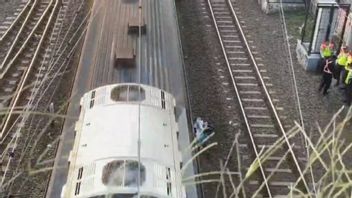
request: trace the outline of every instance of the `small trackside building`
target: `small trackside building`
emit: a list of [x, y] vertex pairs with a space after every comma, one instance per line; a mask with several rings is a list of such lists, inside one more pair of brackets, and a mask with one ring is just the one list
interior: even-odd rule
[[160, 89], [145, 85], [129, 83], [125, 84], [116, 84], [100, 87], [85, 94], [81, 100], [81, 113], [75, 127], [75, 135], [74, 146], [69, 157], [69, 171], [67, 181], [62, 191], [62, 197], [67, 198], [85, 197], [94, 198], [112, 197], [117, 198], [131, 198], [138, 197], [138, 191], [141, 198], [181, 198], [186, 197], [185, 188], [182, 184], [181, 171], [182, 160], [178, 140], [178, 126], [175, 116], [175, 100], [172, 95]]

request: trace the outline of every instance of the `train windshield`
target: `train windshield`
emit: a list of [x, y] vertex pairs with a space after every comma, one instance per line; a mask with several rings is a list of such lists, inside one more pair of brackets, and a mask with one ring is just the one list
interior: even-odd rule
[[120, 85], [115, 87], [114, 87], [111, 92], [111, 99], [118, 102], [128, 102], [126, 101], [133, 102], [141, 101], [145, 100], [145, 91], [141, 86], [135, 85]]
[[145, 182], [146, 172], [145, 166], [142, 164], [139, 165], [138, 161], [130, 160], [115, 160], [106, 164], [103, 169], [102, 179], [102, 183], [108, 186], [122, 186], [133, 187], [137, 186], [138, 182], [138, 171], [140, 167], [140, 185], [141, 185]]

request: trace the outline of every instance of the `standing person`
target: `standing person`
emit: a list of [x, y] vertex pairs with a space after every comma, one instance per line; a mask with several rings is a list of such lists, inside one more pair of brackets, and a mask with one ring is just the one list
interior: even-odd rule
[[346, 99], [345, 101], [348, 106], [351, 105], [352, 101], [352, 62], [350, 62], [346, 67], [346, 73], [347, 73], [345, 81], [346, 86], [345, 93]]
[[348, 67], [348, 65], [352, 64], [352, 51], [350, 51], [348, 55], [347, 60], [345, 66], [345, 72], [344, 72], [342, 77], [343, 79], [342, 78], [344, 85], [345, 86], [341, 88], [345, 89], [347, 87], [346, 80], [347, 76], [349, 72], [347, 69]]
[[[352, 51], [350, 51], [347, 57], [347, 59], [345, 67], [346, 67], [350, 64], [352, 64]], [[345, 78], [347, 75], [347, 73], [345, 73]]]
[[[341, 77], [342, 79], [342, 83], [344, 80], [345, 71], [345, 67], [347, 63], [348, 57], [349, 53], [348, 55], [347, 47], [346, 46], [342, 48], [337, 58], [336, 63], [334, 70], [334, 78], [337, 80], [335, 86], [338, 86], [340, 82]], [[342, 77], [341, 76], [342, 73]]]
[[320, 49], [321, 58], [318, 70], [320, 72], [322, 72], [325, 65], [326, 59], [327, 59], [333, 56], [333, 52], [334, 44], [328, 40], [326, 41], [325, 41], [321, 44]]
[[319, 93], [323, 88], [323, 95], [327, 95], [328, 94], [328, 90], [330, 87], [332, 79], [333, 64], [333, 60], [332, 57], [329, 57], [329, 58], [325, 60], [325, 64], [323, 68], [323, 74], [321, 82], [319, 88]]

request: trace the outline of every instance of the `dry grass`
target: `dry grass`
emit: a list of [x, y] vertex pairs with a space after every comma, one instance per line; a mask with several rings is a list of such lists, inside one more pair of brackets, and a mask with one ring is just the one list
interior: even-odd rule
[[[303, 172], [303, 177], [299, 177], [296, 182], [291, 184], [290, 191], [286, 197], [309, 197], [313, 198], [340, 197], [352, 197], [352, 165], [351, 154], [352, 142], [347, 142], [343, 134], [348, 130], [346, 127], [351, 121], [352, 113], [352, 108], [342, 107], [332, 118], [328, 124], [322, 129], [318, 124], [319, 137], [314, 141], [298, 123], [286, 134], [290, 138], [299, 135], [304, 137], [308, 154], [307, 161], [301, 169]], [[243, 175], [236, 171], [230, 171], [227, 167], [227, 162], [230, 157], [234, 155], [238, 155], [238, 149], [234, 149], [238, 143], [238, 135], [231, 148], [227, 159], [225, 163], [220, 162], [222, 170], [204, 173], [183, 179], [185, 185], [205, 183], [216, 183], [218, 186], [216, 194], [222, 194], [222, 197], [243, 197], [244, 190], [246, 181], [257, 172], [261, 164], [262, 164], [279, 149], [285, 144], [284, 138], [280, 138], [271, 146], [265, 149], [261, 150], [259, 157], [252, 162], [247, 172]], [[288, 149], [283, 156], [278, 162], [274, 170], [259, 186], [256, 192], [251, 192], [256, 195], [266, 187], [265, 181], [269, 181], [289, 153]], [[195, 154], [193, 159], [217, 144], [214, 143]], [[230, 178], [227, 180], [232, 188], [232, 193], [229, 195], [227, 194], [228, 190], [223, 190], [230, 185], [225, 183], [225, 177]], [[309, 184], [303, 189], [298, 187], [298, 185], [303, 179]], [[239, 180], [236, 185], [232, 178], [235, 174]], [[219, 179], [207, 178], [216, 175], [220, 178]], [[191, 163], [188, 161], [184, 169]], [[194, 178], [197, 181], [191, 182]]]

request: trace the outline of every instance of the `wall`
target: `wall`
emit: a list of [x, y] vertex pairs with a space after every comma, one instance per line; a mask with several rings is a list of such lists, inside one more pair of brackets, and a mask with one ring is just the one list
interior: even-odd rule
[[[258, 2], [260, 5], [262, 10], [267, 14], [278, 12], [280, 9], [280, 0], [258, 0]], [[282, 0], [284, 10], [292, 10], [303, 9], [305, 6], [304, 0]]]

